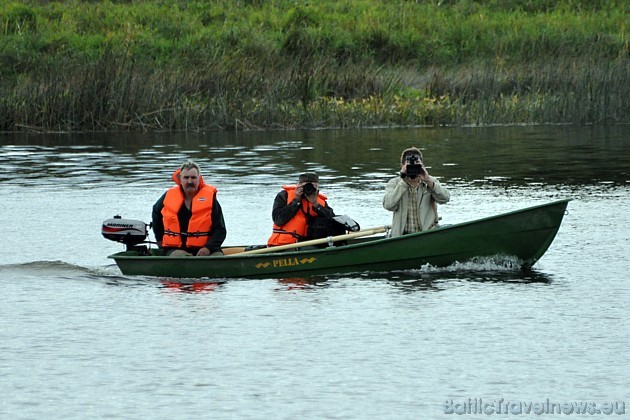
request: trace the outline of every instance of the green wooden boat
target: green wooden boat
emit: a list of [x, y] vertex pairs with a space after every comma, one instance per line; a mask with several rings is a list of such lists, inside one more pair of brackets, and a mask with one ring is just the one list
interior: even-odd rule
[[265, 248], [247, 252], [245, 247], [224, 247], [225, 256], [211, 257], [167, 257], [159, 250], [134, 247], [130, 250], [110, 255], [124, 275], [136, 275], [181, 278], [281, 278], [356, 272], [418, 269], [426, 265], [442, 267], [486, 257], [504, 257], [517, 261], [524, 270], [535, 264], [551, 244], [558, 230], [570, 200], [558, 201], [467, 222], [440, 227], [432, 230], [388, 239], [387, 235], [374, 236], [373, 232], [385, 229], [370, 230], [321, 240], [335, 242], [343, 238], [345, 244], [315, 249], [301, 250], [292, 245], [292, 249]]

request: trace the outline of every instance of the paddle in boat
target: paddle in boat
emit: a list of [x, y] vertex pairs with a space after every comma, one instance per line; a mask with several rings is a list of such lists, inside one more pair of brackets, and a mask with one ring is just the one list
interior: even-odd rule
[[531, 268], [548, 249], [556, 235], [570, 200], [560, 200], [481, 219], [439, 227], [431, 230], [397, 237], [388, 237], [389, 226], [366, 229], [341, 235], [275, 247], [229, 246], [223, 248], [224, 256], [192, 257], [166, 257], [161, 249], [152, 247], [148, 240], [147, 224], [136, 220], [123, 219], [118, 216], [103, 223], [102, 234], [108, 239], [123, 243], [126, 247], [125, 251], [110, 255], [124, 275], [136, 275], [181, 278], [269, 278], [349, 273], [354, 272], [419, 269], [426, 265], [442, 267], [486, 257], [502, 257], [516, 259], [523, 269]]

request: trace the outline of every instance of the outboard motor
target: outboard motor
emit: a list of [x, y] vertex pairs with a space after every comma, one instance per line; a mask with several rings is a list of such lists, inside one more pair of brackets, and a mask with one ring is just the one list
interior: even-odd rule
[[101, 234], [107, 239], [125, 244], [128, 251], [131, 250], [146, 250], [146, 247], [137, 247], [138, 244], [145, 242], [148, 235], [147, 224], [141, 221], [128, 219], [123, 219], [118, 214], [111, 219], [106, 220], [103, 222]]

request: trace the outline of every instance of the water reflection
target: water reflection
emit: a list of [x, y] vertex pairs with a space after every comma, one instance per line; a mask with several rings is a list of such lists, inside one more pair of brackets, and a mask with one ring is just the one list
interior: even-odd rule
[[630, 179], [630, 139], [620, 127], [492, 127], [484, 128], [316, 131], [176, 133], [104, 133], [53, 135], [0, 134], [0, 183], [12, 180], [16, 170], [27, 165], [31, 170], [23, 174], [25, 182], [56, 182], [80, 177], [83, 183], [97, 184], [136, 183], [144, 185], [169, 179], [176, 165], [188, 158], [193, 158], [216, 177], [218, 183], [244, 178], [248, 185], [278, 185], [293, 179], [296, 172], [308, 170], [320, 172], [324, 184], [338, 188], [349, 187], [368, 190], [381, 188], [385, 181], [397, 171], [400, 151], [412, 144], [424, 150], [426, 163], [431, 173], [442, 178], [447, 183], [466, 186], [530, 187], [538, 183], [565, 185], [603, 183], [627, 185]]
[[554, 277], [543, 272], [533, 270], [501, 271], [483, 271], [462, 270], [455, 271], [446, 276], [441, 272], [438, 271], [426, 274], [424, 278], [438, 282], [450, 281], [454, 280], [478, 283], [532, 284], [533, 283], [550, 285]]
[[353, 275], [325, 276], [326, 281], [342, 281], [352, 279], [368, 280], [374, 282], [381, 282], [394, 289], [403, 292], [431, 291], [436, 292], [444, 290], [451, 287], [455, 284], [470, 283], [525, 284], [544, 284], [551, 285], [553, 276], [537, 270], [504, 269], [498, 266], [493, 269], [488, 269], [487, 265], [466, 264], [468, 268], [463, 269], [459, 263], [453, 266], [442, 268], [434, 268], [430, 267], [420, 270], [414, 270], [383, 272], [369, 272], [357, 273]]
[[188, 283], [179, 281], [163, 280], [160, 285], [161, 288], [169, 293], [197, 294], [200, 293], [210, 293], [214, 292], [222, 286], [225, 282], [196, 282]]
[[279, 286], [274, 289], [276, 291], [313, 291], [321, 289], [330, 287], [330, 282], [323, 278], [311, 277], [312, 278], [304, 277], [295, 277], [291, 278], [282, 278], [276, 280]]
[[274, 290], [279, 291], [293, 291], [297, 290], [312, 291], [335, 286], [342, 286], [346, 284], [364, 280], [403, 292], [431, 291], [435, 292], [444, 290], [451, 287], [455, 284], [474, 283], [519, 284], [540, 284], [551, 285], [553, 279], [552, 275], [534, 269], [524, 270], [509, 267], [499, 264], [491, 264], [487, 262], [480, 263], [455, 264], [449, 267], [437, 268], [427, 266], [420, 270], [413, 270], [378, 272], [367, 272], [347, 273], [335, 275], [315, 275], [307, 277], [275, 279], [280, 286]]

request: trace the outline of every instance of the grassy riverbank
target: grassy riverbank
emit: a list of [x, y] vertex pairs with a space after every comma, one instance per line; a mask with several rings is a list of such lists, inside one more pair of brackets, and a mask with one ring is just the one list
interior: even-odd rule
[[290, 0], [110, 1], [74, 1], [62, 2], [0, 1], [0, 131], [179, 130], [336, 127], [355, 127], [383, 125], [539, 124], [548, 123], [605, 124], [630, 123], [630, 33], [630, 7], [624, 1], [471, 0], [418, 1], [400, 0], [323, 0], [312, 2]]

